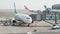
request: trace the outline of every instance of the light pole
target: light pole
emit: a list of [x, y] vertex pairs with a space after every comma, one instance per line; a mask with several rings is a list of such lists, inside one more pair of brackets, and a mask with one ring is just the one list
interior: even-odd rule
[[57, 24], [57, 16], [56, 18], [57, 13], [55, 11], [55, 24]]

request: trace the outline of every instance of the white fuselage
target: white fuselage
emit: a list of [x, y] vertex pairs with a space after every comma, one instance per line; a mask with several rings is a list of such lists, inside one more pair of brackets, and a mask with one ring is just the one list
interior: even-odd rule
[[25, 23], [29, 23], [27, 24], [32, 23], [32, 19], [29, 15], [25, 14], [17, 13], [14, 15], [15, 19], [15, 20], [22, 21]]

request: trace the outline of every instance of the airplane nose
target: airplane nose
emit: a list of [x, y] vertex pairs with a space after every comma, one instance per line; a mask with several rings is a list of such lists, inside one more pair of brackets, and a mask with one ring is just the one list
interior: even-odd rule
[[27, 21], [28, 23], [32, 23], [33, 22], [32, 19], [28, 19]]

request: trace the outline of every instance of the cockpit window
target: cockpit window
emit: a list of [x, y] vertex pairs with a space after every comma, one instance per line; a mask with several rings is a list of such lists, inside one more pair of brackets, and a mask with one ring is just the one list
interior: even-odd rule
[[29, 19], [31, 18], [27, 18], [25, 19]]

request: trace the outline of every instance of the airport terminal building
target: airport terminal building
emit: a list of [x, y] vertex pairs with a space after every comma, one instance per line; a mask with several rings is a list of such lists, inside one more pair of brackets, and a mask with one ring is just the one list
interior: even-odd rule
[[56, 19], [60, 20], [60, 4], [54, 4], [56, 5], [52, 5], [52, 11], [48, 11], [44, 10], [42, 14], [43, 16], [43, 20], [54, 20], [56, 15]]
[[40, 20], [38, 21], [43, 20], [55, 20], [55, 18], [58, 20], [60, 20], [60, 4], [54, 4], [56, 5], [52, 5], [52, 11], [48, 11], [44, 10], [42, 11], [37, 11], [37, 14], [32, 15], [34, 14], [30, 14], [33, 16], [35, 17], [32, 17], [34, 21], [36, 21]]

